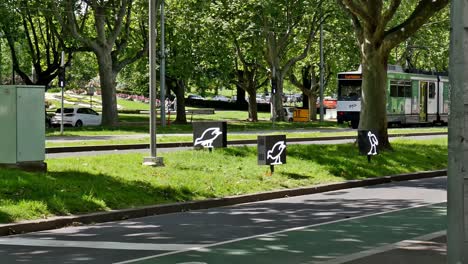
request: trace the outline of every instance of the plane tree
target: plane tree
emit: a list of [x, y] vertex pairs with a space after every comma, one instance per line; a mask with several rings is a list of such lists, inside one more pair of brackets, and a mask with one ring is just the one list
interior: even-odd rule
[[185, 93], [192, 88], [194, 88], [203, 95], [207, 90], [211, 89], [215, 91], [221, 86], [225, 86], [229, 81], [229, 75], [234, 66], [231, 46], [226, 45], [226, 40], [222, 34], [222, 27], [214, 17], [216, 6], [209, 1], [193, 0], [169, 0], [167, 3], [166, 45], [167, 49], [167, 67], [166, 76], [168, 88], [175, 94], [177, 100], [176, 107], [177, 112], [176, 123], [186, 123], [185, 106]]
[[[386, 148], [391, 148], [388, 138], [386, 110], [386, 101], [387, 65], [391, 50], [413, 35], [434, 15], [448, 4], [449, 0], [429, 0], [409, 1], [404, 3], [400, 0], [393, 0], [389, 1], [379, 0], [372, 1], [354, 0], [337, 0], [339, 4], [348, 14], [352, 21], [357, 42], [361, 56], [362, 73], [363, 77], [362, 86], [361, 108], [359, 129], [364, 130], [374, 130], [378, 132], [379, 138], [379, 146]], [[404, 17], [401, 22], [395, 19], [396, 14], [407, 11], [411, 10], [408, 16]]]
[[[272, 107], [273, 119], [280, 120], [284, 120], [284, 115], [282, 98], [284, 81], [293, 65], [306, 58], [313, 41], [314, 41], [320, 26], [326, 19], [329, 14], [327, 6], [323, 0], [307, 1], [298, 0], [288, 1], [279, 1], [265, 0], [258, 2], [253, 10], [257, 16], [258, 25], [263, 35], [265, 43], [264, 56], [268, 66], [272, 90]], [[304, 36], [305, 41], [299, 43], [297, 40], [299, 36]], [[294, 52], [300, 44], [302, 48], [299, 53]]]
[[82, 46], [92, 51], [95, 55], [97, 60], [102, 98], [102, 125], [115, 126], [118, 120], [116, 93], [116, 78], [120, 71], [126, 66], [147, 55], [149, 46], [147, 25], [148, 17], [147, 2], [139, 0], [62, 0], [60, 1], [50, 1], [49, 8], [54, 9], [58, 19], [66, 33]]
[[258, 121], [257, 102], [256, 94], [258, 89], [266, 85], [268, 80], [266, 71], [267, 67], [264, 57], [264, 37], [255, 19], [257, 14], [253, 11], [256, 5], [256, 1], [218, 1], [214, 8], [215, 12], [214, 18], [221, 27], [218, 31], [221, 36], [225, 39], [225, 43], [231, 47], [231, 51], [235, 67], [233, 77], [233, 83], [239, 88], [248, 94], [248, 110], [249, 120], [254, 122]]
[[[305, 63], [300, 68], [300, 80], [293, 71], [290, 71], [288, 80], [302, 92], [305, 97], [303, 100], [307, 100], [306, 104], [309, 110], [309, 120], [313, 121], [317, 121], [317, 110], [316, 101], [320, 94], [320, 73], [319, 66], [315, 65], [311, 63]], [[326, 87], [330, 79], [331, 74], [330, 67], [327, 63], [324, 68], [324, 87]]]
[[439, 72], [448, 70], [449, 50], [450, 26], [450, 19], [449, 8], [444, 8], [429, 20], [412, 36], [400, 44], [392, 51], [390, 60], [395, 63], [403, 66], [408, 69], [415, 69], [434, 70]]

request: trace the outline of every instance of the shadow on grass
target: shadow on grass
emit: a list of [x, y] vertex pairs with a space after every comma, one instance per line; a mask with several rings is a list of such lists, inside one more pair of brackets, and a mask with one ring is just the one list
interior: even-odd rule
[[270, 129], [279, 130], [297, 129], [308, 128], [341, 128], [346, 126], [339, 125], [335, 122], [331, 121], [317, 122], [277, 122], [273, 123], [269, 121], [261, 121], [257, 122], [233, 122], [228, 124], [228, 130], [231, 131], [256, 130], [272, 130]]
[[357, 146], [346, 144], [340, 145], [299, 145], [288, 147], [288, 156], [299, 159], [308, 161], [312, 161], [323, 167], [333, 175], [349, 180], [388, 175], [398, 174], [402, 172], [432, 170], [435, 168], [446, 168], [447, 164], [447, 146], [422, 144], [393, 144], [395, 150], [385, 152], [380, 155], [373, 157], [371, 163], [367, 163], [367, 156], [359, 156]]
[[[254, 122], [229, 120], [228, 125], [228, 131], [261, 131], [274, 129], [279, 130], [305, 129], [310, 128], [342, 128], [343, 126], [330, 121], [321, 122], [307, 122], [303, 123], [297, 122], [275, 122], [275, 124], [269, 121]], [[131, 116], [126, 116], [124, 117], [119, 117], [119, 121], [125, 122], [117, 126], [90, 126], [77, 128], [73, 127], [65, 127], [66, 136], [83, 135], [83, 132], [98, 133], [112, 132], [141, 133], [149, 133], [149, 124], [145, 124], [147, 117]], [[178, 124], [172, 123], [168, 126], [164, 127], [158, 126], [157, 133], [161, 134], [186, 133], [192, 133], [192, 124], [189, 119], [186, 124]], [[60, 129], [56, 127], [56, 128], [47, 129], [47, 136], [56, 136]], [[203, 119], [192, 120], [195, 121], [203, 121]]]
[[223, 149], [223, 152], [225, 155], [237, 157], [242, 157], [255, 156], [257, 155], [257, 151], [255, 148], [244, 146], [240, 147], [232, 148], [227, 148]]
[[11, 216], [11, 215], [7, 213], [2, 211], [1, 209], [0, 211], [0, 223], [9, 223], [14, 221], [14, 220]]
[[287, 177], [287, 178], [295, 180], [299, 180], [310, 179], [310, 177], [308, 176], [301, 175], [296, 173], [284, 172], [281, 173]]
[[[143, 125], [140, 123], [131, 124], [130, 122], [125, 125], [113, 126], [90, 126], [77, 128], [75, 127], [65, 127], [66, 136], [83, 136], [85, 132], [90, 132], [90, 136], [94, 133], [124, 132], [129, 133], [149, 133], [149, 125]], [[180, 133], [188, 133], [192, 132], [192, 126], [189, 122], [189, 124], [182, 124], [167, 126], [164, 128], [158, 125], [157, 133], [163, 134]], [[51, 128], [46, 130], [48, 136], [57, 136], [60, 131], [60, 128]]]
[[207, 197], [208, 194], [196, 193], [185, 187], [159, 186], [140, 181], [129, 181], [122, 178], [116, 178], [101, 174], [92, 174], [76, 171], [52, 172], [45, 174], [28, 173], [15, 170], [2, 170], [0, 177], [0, 200], [9, 201], [6, 209], [0, 211], [0, 222], [4, 223], [13, 221], [21, 216], [11, 216], [9, 212], [21, 215], [21, 210], [28, 210], [23, 214], [30, 218], [39, 218], [44, 214], [64, 215], [84, 213], [126, 208], [164, 203], [187, 201], [193, 200], [200, 196]]

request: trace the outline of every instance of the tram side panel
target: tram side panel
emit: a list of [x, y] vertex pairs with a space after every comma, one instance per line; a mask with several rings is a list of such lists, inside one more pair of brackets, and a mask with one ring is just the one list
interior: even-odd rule
[[[389, 123], [402, 124], [435, 123], [439, 122], [444, 123], [448, 123], [449, 99], [449, 85], [448, 80], [442, 79], [439, 81], [433, 76], [427, 78], [410, 74], [399, 74], [392, 78], [393, 75], [389, 74], [387, 86], [387, 117]], [[353, 128], [358, 128], [361, 106], [360, 98], [353, 98], [349, 96], [349, 90], [354, 86], [353, 90], [359, 90], [359, 95], [362, 81], [357, 74], [339, 74], [337, 110], [337, 119], [338, 123], [349, 122]]]

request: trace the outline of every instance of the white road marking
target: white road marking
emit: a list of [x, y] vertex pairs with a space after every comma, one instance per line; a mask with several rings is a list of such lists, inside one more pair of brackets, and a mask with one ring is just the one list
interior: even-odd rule
[[117, 262], [113, 264], [124, 264], [133, 263], [145, 260], [151, 259], [188, 252], [193, 251], [201, 250], [212, 247], [223, 245], [237, 242], [247, 240], [279, 234], [295, 231], [302, 230], [313, 227], [321, 226], [336, 223], [344, 222], [369, 217], [382, 215], [397, 212], [409, 210], [418, 208], [427, 207], [438, 204], [444, 203], [447, 201], [441, 201], [441, 202], [425, 204], [401, 209], [391, 210], [383, 212], [353, 217], [332, 221], [316, 224], [298, 227], [290, 228], [278, 231], [262, 234], [246, 237], [230, 240], [220, 242], [216, 243], [203, 245], [196, 247], [184, 249], [177, 251], [169, 252], [140, 258], [121, 262]]
[[142, 243], [126, 243], [118, 242], [96, 241], [75, 241], [59, 240], [39, 239], [35, 239], [17, 238], [11, 237], [13, 238], [0, 238], [0, 245], [26, 246], [49, 247], [57, 247], [80, 248], [107, 249], [130, 250], [159, 251], [171, 251], [176, 250], [178, 251], [196, 247], [201, 247], [204, 245], [196, 244], [164, 244]]
[[401, 241], [397, 243], [382, 246], [344, 256], [332, 259], [332, 260], [320, 262], [314, 261], [313, 264], [341, 264], [373, 255], [384, 252], [399, 248], [403, 248], [411, 246], [417, 243], [425, 242], [436, 238], [441, 236], [446, 235], [446, 231], [444, 230], [421, 236], [408, 240]]

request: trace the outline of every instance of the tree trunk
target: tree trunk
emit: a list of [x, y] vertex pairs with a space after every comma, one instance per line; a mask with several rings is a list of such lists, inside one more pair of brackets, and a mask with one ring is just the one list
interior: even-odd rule
[[272, 77], [272, 90], [276, 90], [276, 93], [271, 95], [271, 104], [272, 108], [271, 111], [272, 115], [272, 119], [275, 121], [283, 121], [285, 120], [285, 116], [282, 97], [283, 91], [284, 78], [277, 71], [276, 76], [277, 77]]
[[236, 104], [238, 104], [243, 105], [247, 103], [246, 98], [246, 94], [245, 90], [243, 90], [238, 84], [236, 87], [236, 96], [237, 96], [236, 100]]
[[177, 111], [175, 123], [181, 124], [185, 124], [187, 123], [185, 106], [185, 99], [184, 95], [185, 91], [185, 82], [182, 80], [176, 80], [175, 92], [176, 98], [176, 111]]
[[248, 95], [249, 93], [249, 98], [248, 107], [249, 117], [250, 121], [255, 122], [259, 121], [258, 120], [258, 114], [256, 98], [256, 91], [254, 90], [249, 90]]
[[116, 82], [116, 75], [113, 71], [112, 66], [112, 58], [110, 53], [102, 52], [100, 53], [96, 53], [98, 61], [99, 73], [102, 96], [102, 125], [107, 126], [113, 126], [117, 125], [118, 115], [115, 86]]
[[386, 106], [387, 68], [387, 55], [381, 51], [368, 47], [364, 51], [362, 65], [363, 76], [361, 108], [359, 130], [373, 130], [378, 132], [379, 136], [379, 148], [386, 149], [391, 149], [388, 137], [387, 127]]
[[309, 98], [303, 91], [302, 96], [302, 107], [306, 109], [307, 108], [309, 108]]
[[307, 96], [308, 100], [309, 112], [309, 120], [313, 121], [317, 121], [317, 111], [316, 102], [317, 98], [314, 94]]

